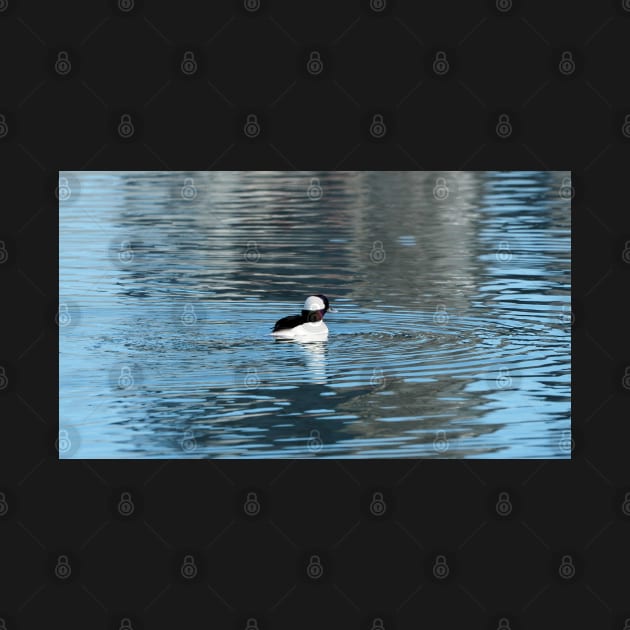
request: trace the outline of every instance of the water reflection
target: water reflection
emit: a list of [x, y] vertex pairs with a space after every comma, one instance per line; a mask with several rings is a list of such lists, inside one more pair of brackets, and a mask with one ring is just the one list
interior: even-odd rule
[[[76, 314], [75, 325], [60, 327], [60, 423], [80, 432], [80, 446], [67, 457], [569, 457], [563, 437], [570, 426], [570, 194], [566, 194], [568, 173], [510, 172], [310, 172], [62, 173], [81, 192], [60, 203], [60, 301]], [[275, 320], [298, 311], [307, 294], [328, 294], [341, 312], [328, 315], [329, 341], [306, 344], [274, 341], [269, 334]]]

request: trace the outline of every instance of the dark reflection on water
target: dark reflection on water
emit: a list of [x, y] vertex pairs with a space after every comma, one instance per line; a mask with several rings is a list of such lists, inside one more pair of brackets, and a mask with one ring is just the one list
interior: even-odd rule
[[[261, 457], [570, 457], [570, 173], [540, 172], [152, 173], [64, 173], [72, 193], [60, 203], [60, 301], [67, 315], [60, 327], [60, 429], [65, 432], [60, 457], [98, 458]], [[331, 335], [326, 343], [304, 344], [275, 342], [268, 333], [276, 319], [298, 311], [307, 294], [326, 293], [340, 312], [326, 316]]]

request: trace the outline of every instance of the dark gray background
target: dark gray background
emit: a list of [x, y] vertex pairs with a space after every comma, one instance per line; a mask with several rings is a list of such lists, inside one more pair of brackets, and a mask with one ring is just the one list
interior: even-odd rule
[[[0, 627], [197, 628], [262, 628], [380, 628], [444, 627], [493, 628], [623, 627], [630, 616], [627, 569], [630, 561], [630, 475], [627, 422], [630, 397], [628, 311], [622, 304], [630, 272], [630, 229], [626, 198], [630, 129], [623, 124], [630, 113], [630, 2], [575, 3], [509, 2], [328, 2], [250, 1], [209, 3], [132, 1], [32, 3], [0, 0], [0, 159], [3, 202], [0, 212], [0, 328]], [[295, 169], [571, 169], [573, 173], [574, 276], [573, 281], [573, 461], [567, 462], [167, 462], [58, 462], [57, 457], [57, 174], [60, 169]], [[369, 510], [373, 492], [382, 492], [387, 509], [378, 517]], [[242, 510], [249, 491], [256, 493], [260, 509], [253, 517]], [[313, 555], [319, 556], [323, 573], [313, 581], [305, 569]], [[506, 517], [495, 508], [500, 492], [508, 492], [512, 509]], [[253, 113], [260, 128], [255, 138], [246, 136], [243, 127]], [[506, 138], [495, 132], [501, 115], [507, 115], [512, 129]], [[181, 570], [185, 555], [192, 555], [196, 570], [190, 579]], [[375, 115], [382, 116], [386, 134], [370, 134]], [[181, 70], [186, 52], [193, 51], [194, 74]], [[122, 492], [130, 492], [132, 512], [118, 509]], [[320, 73], [307, 71], [312, 52], [319, 52]], [[133, 126], [133, 134], [118, 133], [123, 114]], [[447, 575], [434, 571], [437, 556], [445, 556]], [[437, 52], [445, 52], [448, 68], [434, 65]]]

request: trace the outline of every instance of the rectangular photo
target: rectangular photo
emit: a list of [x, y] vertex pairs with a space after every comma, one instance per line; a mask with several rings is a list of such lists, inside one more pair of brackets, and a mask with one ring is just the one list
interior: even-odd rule
[[334, 171], [90, 172], [59, 172], [59, 434], [57, 444], [60, 459], [334, 458], [339, 459], [448, 458], [571, 459], [571, 173], [540, 171], [428, 171], [338, 172]]

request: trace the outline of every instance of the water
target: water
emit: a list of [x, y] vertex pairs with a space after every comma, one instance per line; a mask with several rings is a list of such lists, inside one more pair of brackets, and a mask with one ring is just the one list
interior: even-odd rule
[[[128, 172], [65, 172], [60, 178], [60, 457], [65, 458], [395, 458], [570, 458], [570, 174], [537, 172], [220, 172], [210, 173]], [[325, 316], [330, 332], [327, 343], [276, 342], [268, 333], [278, 318], [299, 312], [304, 299], [311, 293], [325, 293], [339, 312]]]

